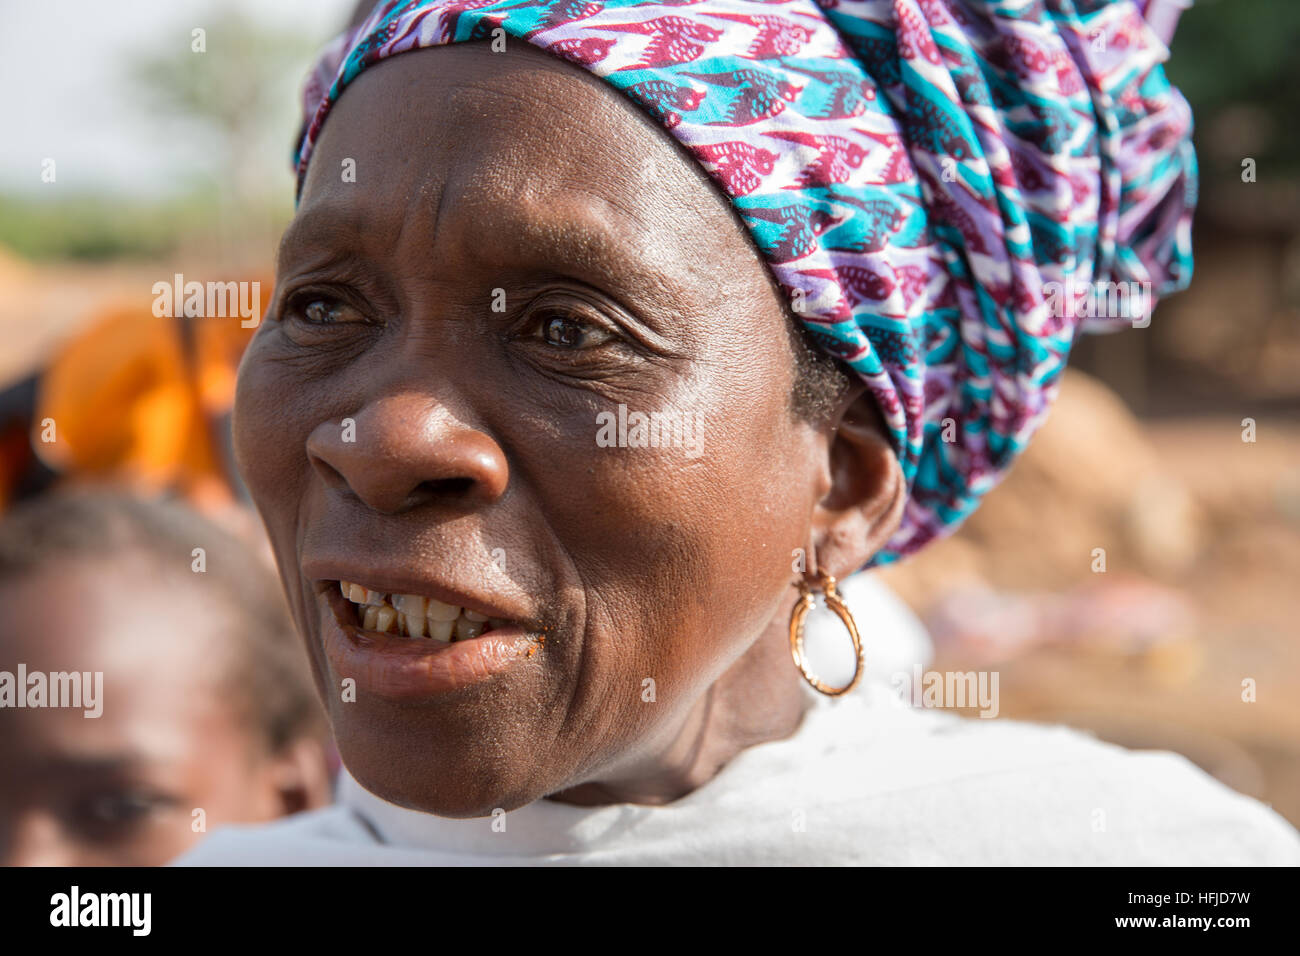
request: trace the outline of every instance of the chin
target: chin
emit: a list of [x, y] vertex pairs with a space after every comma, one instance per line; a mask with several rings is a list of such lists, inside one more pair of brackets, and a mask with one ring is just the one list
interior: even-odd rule
[[340, 756], [349, 774], [366, 790], [385, 801], [405, 808], [449, 818], [490, 817], [494, 810], [513, 811], [546, 795], [549, 789], [536, 783], [533, 765], [516, 765], [512, 759], [519, 756], [479, 739], [474, 743], [439, 741], [439, 737], [413, 731], [402, 732], [389, 725], [371, 731], [363, 727], [336, 726], [335, 730]]

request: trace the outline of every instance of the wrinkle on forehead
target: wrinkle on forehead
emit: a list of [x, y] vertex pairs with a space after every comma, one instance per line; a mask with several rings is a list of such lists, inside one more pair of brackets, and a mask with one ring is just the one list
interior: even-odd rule
[[[505, 53], [492, 53], [485, 44], [459, 44], [402, 53], [363, 72], [345, 91], [323, 129], [304, 188], [302, 212], [325, 197], [361, 201], [367, 208], [353, 218], [372, 225], [377, 212], [389, 237], [408, 227], [398, 216], [443, 214], [454, 201], [458, 215], [482, 221], [504, 234], [513, 232], [515, 209], [565, 204], [575, 209], [585, 200], [593, 217], [605, 216], [629, 252], [663, 272], [698, 274], [701, 259], [726, 263], [730, 272], [737, 256], [748, 256], [754, 271], [766, 278], [766, 269], [730, 205], [698, 164], [655, 122], [617, 90], [582, 69], [519, 41]], [[357, 183], [344, 183], [338, 173], [340, 158], [357, 155]]]
[[[359, 127], [390, 162], [386, 173], [422, 159], [430, 174], [421, 185], [436, 184], [446, 160], [474, 158], [478, 178], [498, 189], [516, 188], [538, 177], [523, 159], [542, 152], [555, 165], [545, 171], [560, 182], [583, 182], [594, 172], [651, 182], [649, 175], [695, 173], [689, 158], [673, 155], [673, 143], [656, 125], [616, 91], [579, 68], [520, 41], [506, 53], [494, 53], [478, 42], [408, 51], [370, 67], [347, 87], [321, 131], [320, 145], [328, 145], [342, 127]], [[313, 159], [302, 198], [320, 181], [335, 189], [342, 184], [329, 162], [321, 177], [313, 177], [317, 163]], [[420, 157], [409, 156], [412, 134], [419, 137]], [[653, 173], [644, 172], [647, 158], [660, 155]], [[460, 143], [453, 139], [462, 130]]]

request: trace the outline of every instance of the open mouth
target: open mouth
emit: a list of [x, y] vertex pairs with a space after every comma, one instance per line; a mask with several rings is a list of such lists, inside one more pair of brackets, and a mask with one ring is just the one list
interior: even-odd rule
[[345, 601], [344, 608], [354, 616], [352, 621], [343, 621], [370, 631], [447, 643], [472, 639], [508, 625], [508, 621], [492, 618], [470, 610], [417, 594], [384, 593], [354, 582], [339, 581], [338, 588]]

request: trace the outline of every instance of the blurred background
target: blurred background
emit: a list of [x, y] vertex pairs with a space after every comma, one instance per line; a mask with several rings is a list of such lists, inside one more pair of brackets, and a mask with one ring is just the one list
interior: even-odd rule
[[[1052, 417], [1020, 463], [959, 534], [881, 576], [924, 621], [934, 646], [933, 668], [1000, 672], [1000, 717], [1069, 723], [1130, 747], [1175, 750], [1300, 825], [1300, 179], [1300, 5], [1295, 0], [1200, 0], [1179, 23], [1168, 72], [1195, 109], [1201, 182], [1192, 288], [1160, 305], [1149, 328], [1082, 339]], [[234, 321], [154, 317], [154, 282], [260, 281], [262, 307], [270, 300], [275, 245], [293, 210], [289, 158], [298, 133], [300, 84], [315, 53], [349, 19], [354, 0], [104, 3], [100, 0], [0, 5], [0, 510], [71, 477], [125, 479], [135, 487], [178, 494], [258, 549], [258, 528], [242, 504], [225, 437], [237, 358], [250, 332]], [[44, 419], [57, 422], [59, 441], [39, 440]]]

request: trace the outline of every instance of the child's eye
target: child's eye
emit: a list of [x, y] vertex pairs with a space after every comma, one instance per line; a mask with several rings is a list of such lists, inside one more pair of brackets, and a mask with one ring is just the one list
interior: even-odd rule
[[173, 797], [156, 791], [126, 786], [121, 788], [113, 788], [89, 795], [72, 808], [71, 826], [92, 838], [106, 841], [123, 837], [155, 817], [172, 809], [177, 802]]

